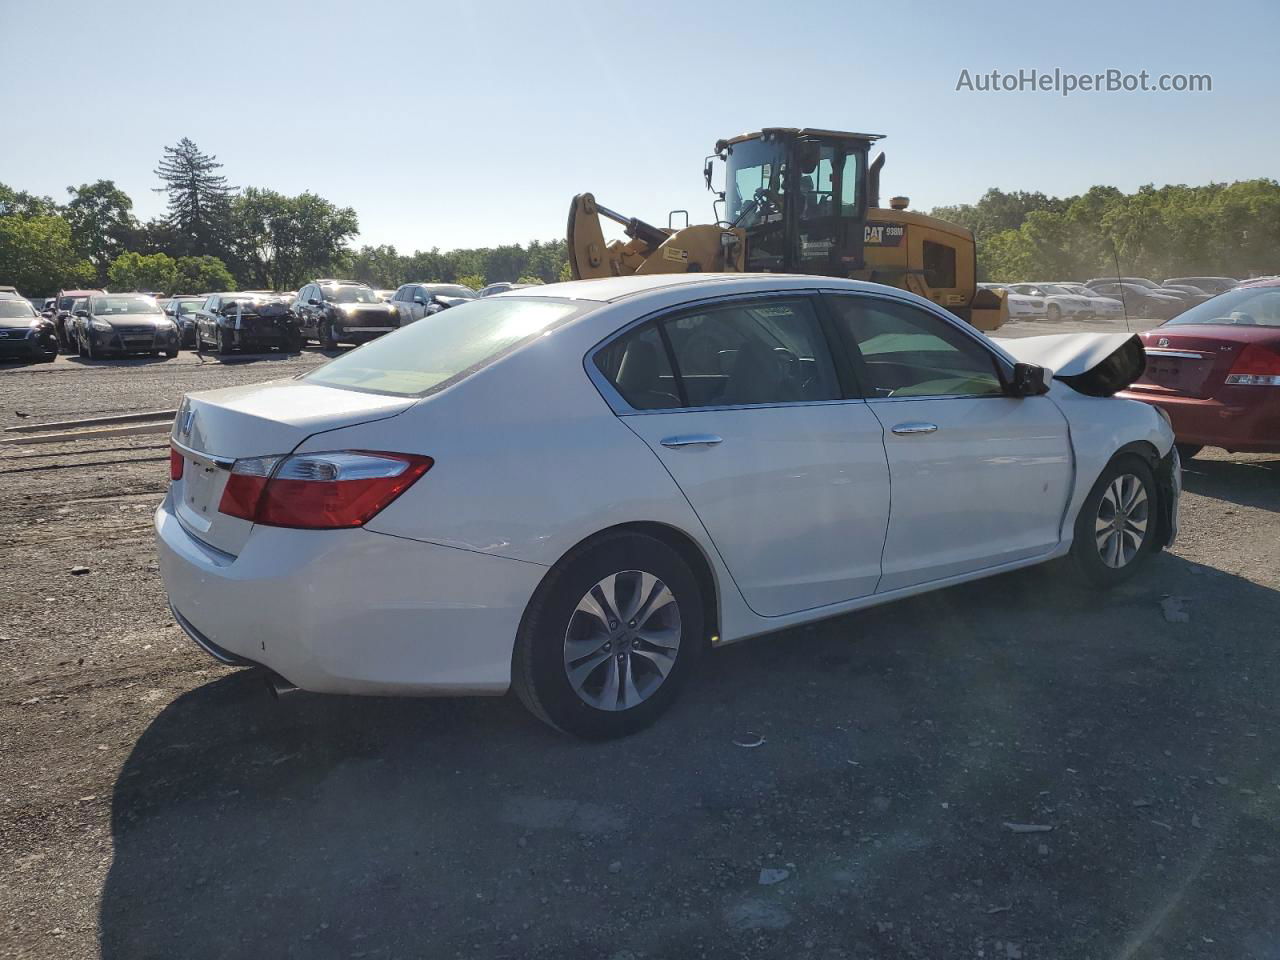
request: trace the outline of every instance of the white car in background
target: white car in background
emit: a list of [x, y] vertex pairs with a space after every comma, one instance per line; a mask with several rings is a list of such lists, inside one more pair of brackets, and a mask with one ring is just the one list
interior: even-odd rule
[[1128, 384], [1142, 364], [1142, 343], [1124, 335], [1074, 335], [995, 342], [925, 299], [895, 288], [827, 277], [681, 274], [637, 276], [548, 285], [479, 299], [430, 315], [294, 379], [194, 393], [184, 399], [172, 430], [171, 486], [154, 517], [161, 569], [175, 619], [195, 642], [224, 663], [265, 666], [279, 687], [343, 694], [501, 694], [512, 687], [534, 714], [559, 729], [590, 738], [624, 735], [656, 719], [711, 647], [1064, 556], [1088, 580], [1103, 587], [1126, 579], [1176, 534], [1180, 472], [1169, 421], [1153, 406], [1108, 396]]
[[1010, 319], [1032, 319], [1045, 317], [1045, 303], [1043, 298], [1028, 295], [1016, 292], [1012, 288], [1015, 284], [986, 282], [977, 284], [978, 287], [996, 291], [1004, 291]]
[[1103, 296], [1082, 283], [1072, 282], [1057, 282], [1051, 285], [1072, 294], [1087, 298], [1091, 303], [1094, 317], [1100, 319], [1113, 319], [1125, 317], [1124, 303], [1118, 298]]
[[1008, 289], [1012, 292], [1044, 301], [1044, 316], [1051, 321], [1066, 319], [1085, 319], [1093, 316], [1093, 307], [1089, 299], [1053, 285], [1042, 283], [1021, 283], [1011, 285]]

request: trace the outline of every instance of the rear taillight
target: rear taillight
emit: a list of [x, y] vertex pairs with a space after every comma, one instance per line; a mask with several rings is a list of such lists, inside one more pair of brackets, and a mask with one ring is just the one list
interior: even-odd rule
[[1225, 383], [1240, 385], [1259, 385], [1280, 386], [1280, 355], [1272, 350], [1257, 344], [1249, 344], [1242, 351], [1225, 379]]
[[171, 482], [175, 482], [182, 479], [183, 475], [185, 459], [183, 455], [175, 448], [171, 446], [170, 459], [170, 472]]
[[219, 505], [220, 512], [264, 525], [311, 529], [350, 528], [366, 524], [434, 465], [431, 457], [394, 453], [355, 451], [341, 451], [236, 460]]

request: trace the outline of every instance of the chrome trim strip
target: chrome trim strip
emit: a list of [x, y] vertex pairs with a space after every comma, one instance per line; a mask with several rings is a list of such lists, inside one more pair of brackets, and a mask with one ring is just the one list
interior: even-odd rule
[[229, 470], [234, 466], [235, 460], [227, 458], [213, 456], [194, 449], [183, 444], [171, 437], [170, 441], [172, 446], [186, 457], [206, 466]]
[[679, 448], [689, 446], [714, 446], [723, 442], [723, 438], [717, 435], [709, 434], [688, 434], [686, 435], [679, 435], [663, 438], [660, 442], [662, 446], [670, 448]]
[[1152, 347], [1146, 347], [1144, 353], [1160, 356], [1174, 357], [1199, 360], [1206, 359], [1211, 355], [1204, 353]]

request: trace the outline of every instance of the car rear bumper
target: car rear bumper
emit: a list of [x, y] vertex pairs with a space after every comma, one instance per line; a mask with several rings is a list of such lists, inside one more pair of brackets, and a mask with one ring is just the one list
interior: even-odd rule
[[1118, 395], [1158, 406], [1169, 415], [1178, 443], [1199, 446], [1208, 445], [1220, 447], [1232, 452], [1280, 452], [1280, 387], [1246, 386], [1234, 389], [1231, 399], [1187, 397], [1161, 391], [1130, 389]]
[[303, 690], [328, 693], [394, 695], [502, 694], [509, 687], [513, 643], [526, 604], [546, 571], [543, 566], [363, 530], [311, 531], [258, 526], [238, 557], [220, 553], [191, 536], [180, 524], [167, 497], [154, 515], [161, 574], [179, 624], [207, 653], [224, 662], [263, 665]]

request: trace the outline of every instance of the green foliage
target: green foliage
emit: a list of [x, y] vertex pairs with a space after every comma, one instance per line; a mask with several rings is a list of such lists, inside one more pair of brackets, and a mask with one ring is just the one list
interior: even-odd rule
[[536, 285], [541, 285], [546, 282], [541, 277], [530, 275], [523, 275], [516, 282], [521, 284]]
[[246, 188], [231, 204], [230, 230], [239, 274], [245, 286], [284, 290], [297, 288], [313, 278], [334, 273], [346, 260], [346, 242], [358, 232], [358, 221], [354, 209], [339, 207], [308, 191], [293, 198], [267, 189]]
[[484, 276], [477, 274], [467, 274], [456, 277], [453, 282], [469, 287], [474, 290], [478, 290], [486, 285], [486, 280]]
[[1095, 186], [1081, 196], [1059, 199], [1040, 194], [987, 192], [977, 204], [936, 208], [931, 214], [969, 226], [977, 237], [979, 277], [994, 280], [1069, 280], [1111, 275], [1140, 276], [1159, 280], [1176, 275], [1218, 275], [1243, 277], [1280, 272], [1280, 183], [1267, 179], [1194, 187], [1171, 185], [1159, 188], [1148, 185], [1129, 195], [1109, 186]]
[[124, 251], [137, 245], [138, 224], [132, 213], [132, 199], [110, 180], [100, 180], [95, 183], [66, 188], [71, 197], [66, 208], [66, 218], [70, 224], [72, 243], [78, 254], [90, 260], [97, 270], [100, 283], [106, 279], [108, 266]]
[[168, 193], [168, 221], [174, 232], [178, 253], [199, 255], [223, 253], [228, 245], [232, 190], [224, 176], [217, 173], [221, 166], [213, 155], [202, 153], [194, 142], [185, 137], [175, 146], [166, 146], [160, 163], [154, 172], [165, 184], [158, 191]]
[[56, 215], [60, 212], [57, 205], [50, 197], [39, 197], [24, 191], [16, 191], [4, 184], [0, 183], [0, 217], [16, 216], [25, 218]]
[[130, 251], [120, 255], [110, 264], [107, 272], [109, 289], [119, 292], [128, 291], [148, 291], [158, 293], [174, 293], [177, 279], [177, 266], [174, 259], [163, 253], [145, 255]]
[[[84, 288], [93, 286], [96, 280], [96, 271], [92, 263], [77, 256], [71, 242], [71, 229], [61, 216], [40, 214], [31, 216], [9, 215], [0, 217], [0, 280], [17, 287], [23, 294], [34, 297], [53, 295], [58, 289]], [[41, 209], [37, 206], [25, 209]]]
[[207, 255], [198, 257], [181, 257], [176, 260], [175, 280], [170, 293], [197, 293], [233, 291], [237, 289], [236, 281], [224, 263], [219, 258]]

